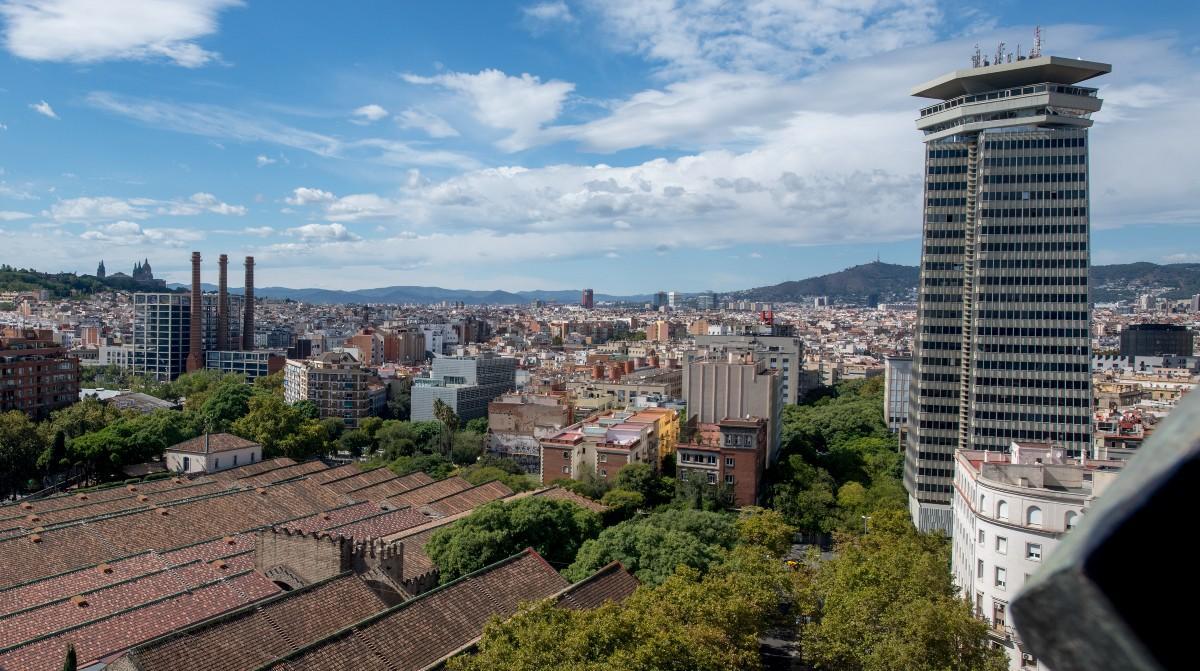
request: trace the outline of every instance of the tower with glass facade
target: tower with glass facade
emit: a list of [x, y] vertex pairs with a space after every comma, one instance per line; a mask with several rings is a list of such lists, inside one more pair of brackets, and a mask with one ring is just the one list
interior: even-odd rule
[[917, 127], [925, 134], [925, 178], [918, 322], [914, 350], [904, 477], [914, 520], [921, 529], [949, 529], [955, 449], [1006, 451], [1012, 443], [1053, 443], [1076, 455], [1088, 448], [1091, 438], [1088, 157], [1090, 117], [1102, 106], [1096, 89], [1077, 85], [1112, 70], [1108, 64], [1049, 56], [997, 58], [995, 64], [979, 63], [973, 68], [951, 72], [913, 89], [913, 95], [938, 101], [920, 111]]

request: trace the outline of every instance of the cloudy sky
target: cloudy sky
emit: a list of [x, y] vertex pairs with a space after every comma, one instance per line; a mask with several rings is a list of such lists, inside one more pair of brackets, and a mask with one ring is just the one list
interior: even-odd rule
[[729, 290], [807, 277], [875, 259], [915, 265], [919, 255], [921, 139], [912, 122], [923, 102], [906, 95], [911, 86], [968, 64], [976, 42], [989, 54], [1000, 40], [1026, 51], [1040, 22], [1045, 53], [1110, 62], [1114, 73], [1095, 81], [1105, 102], [1092, 133], [1093, 261], [1200, 261], [1200, 47], [1197, 2], [1139, 2], [1046, 3], [997, 0], [976, 3], [923, 0], [555, 0], [532, 3], [203, 0], [0, 0], [0, 263], [90, 273], [102, 257], [112, 273], [149, 256], [158, 275], [184, 282], [189, 250], [200, 249], [214, 281], [216, 254], [255, 255], [261, 285], [354, 288], [407, 284], [518, 290], [593, 287], [602, 292]]

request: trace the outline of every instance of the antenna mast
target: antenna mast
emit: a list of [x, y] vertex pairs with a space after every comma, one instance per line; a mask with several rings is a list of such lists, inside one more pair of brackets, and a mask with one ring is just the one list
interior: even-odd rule
[[1029, 54], [1029, 58], [1036, 58], [1042, 56], [1042, 33], [1039, 24], [1035, 29], [1035, 38], [1034, 45]]

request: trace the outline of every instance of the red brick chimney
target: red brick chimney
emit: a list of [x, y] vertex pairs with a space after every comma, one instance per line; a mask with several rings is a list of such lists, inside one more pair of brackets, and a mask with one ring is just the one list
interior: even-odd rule
[[203, 311], [201, 285], [201, 255], [198, 251], [191, 254], [192, 275], [190, 301], [190, 319], [188, 356], [186, 362], [186, 371], [191, 372], [205, 368], [202, 340], [202, 329]]
[[229, 316], [229, 306], [227, 284], [228, 256], [222, 253], [219, 257], [219, 276], [217, 318], [217, 351], [225, 351], [230, 349], [229, 336], [230, 327]]
[[254, 276], [253, 272], [254, 258], [248, 255], [245, 259], [245, 282], [244, 291], [245, 305], [242, 335], [242, 350], [254, 350]]

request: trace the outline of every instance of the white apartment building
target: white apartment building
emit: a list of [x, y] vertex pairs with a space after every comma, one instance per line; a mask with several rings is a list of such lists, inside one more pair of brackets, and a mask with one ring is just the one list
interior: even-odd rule
[[285, 366], [284, 389], [285, 400], [290, 404], [306, 400], [314, 402], [318, 407], [321, 418], [337, 418], [343, 420], [347, 427], [356, 428], [360, 420], [370, 416], [372, 411], [368, 390], [369, 374], [352, 355], [342, 352], [327, 352], [316, 358], [302, 360], [288, 359]]
[[1024, 649], [1007, 608], [1011, 600], [1097, 498], [1119, 474], [1120, 461], [1067, 461], [1062, 447], [1044, 443], [1013, 443], [1008, 454], [979, 450], [965, 450], [955, 453], [952, 510], [952, 574], [964, 597], [970, 601], [976, 614], [990, 624], [993, 640], [1007, 650], [1011, 671], [1045, 671], [1036, 658]]

